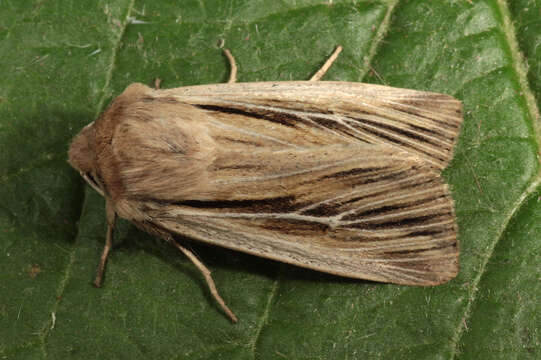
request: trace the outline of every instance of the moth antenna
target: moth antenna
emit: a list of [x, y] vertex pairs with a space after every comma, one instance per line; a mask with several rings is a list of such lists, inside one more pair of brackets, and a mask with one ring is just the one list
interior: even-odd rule
[[106, 200], [107, 231], [106, 237], [106, 241], [104, 246], [98, 267], [96, 276], [94, 282], [94, 286], [98, 288], [101, 287], [102, 282], [106, 264], [109, 253], [112, 247], [112, 239], [114, 231], [116, 219], [116, 213], [110, 200]]
[[230, 76], [228, 82], [229, 83], [235, 83], [237, 79], [236, 80], [237, 72], [237, 67], [236, 62], [233, 56], [229, 50], [227, 49], [223, 49], [223, 51], [228, 60], [230, 64], [231, 69], [230, 70]]
[[203, 275], [206, 281], [210, 291], [212, 295], [233, 323], [237, 323], [238, 319], [234, 313], [230, 310], [218, 292], [214, 282], [211, 276], [210, 270], [196, 257], [194, 253], [187, 249], [182, 246], [173, 240], [172, 243], [191, 260], [194, 265], [198, 268]]
[[339, 44], [331, 55], [319, 70], [311, 77], [309, 81], [316, 81], [320, 80], [332, 65], [339, 55], [343, 48], [342, 48]]

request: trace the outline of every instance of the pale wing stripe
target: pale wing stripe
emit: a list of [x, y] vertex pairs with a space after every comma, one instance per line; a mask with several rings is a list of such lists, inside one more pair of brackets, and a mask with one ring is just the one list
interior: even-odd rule
[[415, 284], [424, 283], [425, 277], [419, 277], [411, 275], [402, 274], [402, 272], [398, 273], [391, 269], [387, 269], [381, 266], [372, 266], [374, 265], [367, 266], [366, 264], [362, 266], [362, 270], [354, 268], [353, 267], [352, 271], [362, 272], [363, 276], [359, 278], [375, 281], [394, 282], [395, 284], [398, 279], [402, 280], [407, 279], [408, 283]]
[[[400, 102], [396, 102], [396, 99], [407, 100], [423, 101], [429, 98], [431, 102], [448, 103], [457, 103], [457, 100], [449, 95], [442, 94], [410, 89], [399, 89], [402, 90], [409, 91], [409, 93], [400, 94], [395, 91], [392, 96], [386, 96], [388, 95], [378, 93], [377, 98], [383, 100], [388, 103], [395, 102], [401, 105], [407, 105], [416, 108], [418, 107], [409, 104]], [[393, 90], [397, 90], [397, 88], [392, 88]]]
[[[374, 239], [370, 241], [363, 241], [361, 245], [367, 245], [366, 249], [373, 249], [377, 247], [375, 246], [385, 241], [385, 243], [390, 243], [395, 241], [400, 242], [407, 238], [418, 237], [421, 235], [415, 235], [416, 232], [429, 230], [432, 228], [440, 229], [445, 227], [445, 229], [455, 229], [455, 224], [453, 219], [431, 223], [430, 225], [424, 225], [423, 228], [408, 228], [404, 233], [395, 234], [401, 229], [388, 229], [378, 230], [362, 229], [362, 235]], [[424, 235], [432, 237], [435, 240], [441, 241], [449, 239], [455, 239], [455, 235], [451, 235], [447, 237], [435, 237], [431, 235]], [[343, 249], [351, 249], [351, 251], [356, 251], [357, 247], [352, 247], [350, 246]], [[448, 232], [445, 230], [435, 230], [438, 234]], [[391, 235], [387, 234], [391, 232]], [[336, 247], [341, 249], [340, 247]]]
[[[426, 223], [414, 225], [410, 225], [407, 227], [407, 231], [410, 232], [429, 231], [434, 228], [438, 228], [444, 225], [450, 225], [454, 227], [454, 221], [451, 217], [450, 220], [445, 220], [443, 221]], [[386, 232], [394, 233], [401, 228], [399, 227], [389, 228], [391, 229], [378, 228], [377, 230], [363, 229], [357, 231], [362, 231], [363, 234], [367, 232], [373, 231], [378, 232], [376, 231], [382, 232], [382, 237], [383, 237], [380, 241], [384, 241], [385, 236], [383, 234]], [[351, 225], [357, 225], [355, 223]], [[446, 214], [441, 214], [444, 215]]]
[[[208, 211], [195, 210], [177, 207], [169, 207], [165, 213], [167, 213], [167, 217], [192, 217], [197, 218], [199, 217], [229, 219], [267, 219], [290, 220], [308, 221], [329, 226], [333, 228], [337, 228], [343, 226], [344, 222], [336, 222], [331, 219], [325, 221], [325, 218], [305, 216], [301, 216], [293, 214], [273, 213], [266, 213], [262, 214], [252, 213], [215, 213], [210, 210]], [[453, 220], [440, 222], [415, 225], [407, 228], [407, 231], [412, 232], [421, 230], [449, 223], [453, 223]], [[372, 231], [377, 232], [373, 230], [357, 230], [364, 233]], [[359, 223], [357, 221], [350, 222], [353, 224]], [[383, 229], [377, 231], [391, 231]]]
[[[333, 198], [318, 202], [300, 209], [295, 212], [300, 213], [305, 212], [313, 208], [317, 208], [319, 206], [343, 199], [349, 198], [356, 194], [370, 194], [363, 199], [366, 199], [380, 195], [390, 189], [395, 189], [395, 188], [404, 184], [410, 183], [418, 179], [423, 179], [426, 177], [422, 174], [416, 175], [388, 183], [376, 182], [365, 187], [357, 189], [347, 193]], [[335, 216], [336, 217], [342, 216], [342, 214], [346, 215], [356, 211], [360, 208], [354, 209]]]
[[[344, 128], [348, 130], [347, 134], [357, 140], [362, 140], [368, 143], [377, 143], [381, 138], [371, 133], [363, 132], [347, 123], [343, 121], [341, 116], [334, 115], [328, 116], [330, 115], [318, 114], [311, 114], [311, 119], [316, 122], [321, 119], [330, 120], [340, 125]], [[360, 121], [353, 121], [350, 123], [357, 125]], [[350, 142], [352, 140], [345, 138]]]
[[[387, 269], [392, 269], [396, 270], [405, 275], [406, 273], [423, 274], [427, 275], [427, 272], [423, 270], [418, 270], [411, 268], [406, 268], [398, 266], [389, 265], [384, 267]], [[451, 273], [449, 272], [442, 272], [444, 271], [440, 272], [442, 274]], [[453, 258], [455, 256], [450, 256], [450, 258]]]
[[325, 199], [321, 201], [315, 202], [311, 204], [301, 208], [294, 212], [300, 214], [307, 211], [320, 207], [320, 206], [332, 203], [337, 202], [342, 199], [345, 199], [353, 197], [353, 195], [361, 193], [359, 189], [357, 189], [341, 195], [331, 198]]
[[[387, 134], [393, 134], [400, 138], [410, 138], [419, 141], [423, 141], [431, 145], [430, 147], [436, 147], [440, 146], [447, 147], [452, 147], [454, 140], [444, 136], [433, 136], [428, 133], [432, 132], [428, 129], [422, 129], [425, 131], [420, 131], [416, 129], [412, 129], [411, 124], [405, 123], [391, 119], [378, 115], [362, 115], [364, 116], [359, 118], [349, 117], [351, 116], [346, 117], [344, 121], [349, 122], [359, 123], [366, 127], [374, 129], [379, 129], [383, 132], [389, 129], [393, 131], [386, 131]], [[416, 137], [423, 140], [419, 140], [415, 139]]]
[[[375, 262], [384, 262], [388, 260], [399, 262], [412, 261], [417, 261], [429, 259], [436, 259], [449, 257], [449, 255], [443, 255], [441, 256], [430, 256], [410, 258], [392, 259], [382, 258], [378, 259], [370, 258], [363, 258], [362, 261]], [[366, 247], [356, 247], [354, 248], [336, 248], [342, 251], [355, 252], [361, 252], [364, 250], [366, 254], [370, 254], [375, 257], [377, 253], [374, 248]], [[433, 242], [434, 243], [445, 243], [445, 240], [454, 238], [450, 237], [445, 237], [447, 238], [436, 239], [433, 241], [427, 241], [431, 246]], [[314, 243], [314, 244], [309, 245], [314, 248], [319, 248], [323, 250], [327, 250], [330, 248], [323, 246]], [[224, 216], [218, 216], [218, 214], [214, 214], [211, 216], [206, 216], [212, 218], [224, 218]], [[449, 247], [454, 246], [454, 242], [450, 242], [443, 247]], [[189, 214], [195, 218], [199, 217], [202, 214]], [[205, 223], [200, 221], [195, 221], [194, 224], [200, 224]], [[191, 223], [191, 221], [184, 217], [181, 217], [186, 221]], [[156, 218], [166, 220], [168, 219], [161, 217]], [[397, 246], [389, 246], [393, 248], [397, 248]], [[279, 240], [279, 238], [274, 238], [275, 241]], [[433, 250], [428, 248], [427, 251]], [[232, 214], [237, 215], [239, 214]], [[237, 217], [239, 216], [232, 216]]]
[[[440, 125], [445, 126], [440, 130], [444, 131], [448, 128], [457, 130], [461, 122], [461, 117], [454, 115], [446, 115], [439, 112], [405, 103], [398, 102], [390, 100], [386, 100], [386, 104], [392, 104], [391, 109], [408, 114], [408, 116], [415, 116], [421, 126], [425, 123], [426, 119], [432, 122], [436, 122]], [[430, 103], [443, 102], [458, 104], [456, 100], [445, 101], [441, 100], [430, 99]], [[411, 109], [416, 113], [413, 113], [403, 110], [404, 108]], [[448, 133], [456, 136], [457, 132], [455, 131], [449, 131]], [[414, 98], [406, 98], [405, 100], [418, 100]], [[421, 101], [428, 101], [427, 98], [422, 98]], [[450, 110], [447, 107], [446, 110]]]
[[[399, 227], [383, 229], [372, 229], [352, 230], [358, 232], [358, 235], [363, 235], [363, 237], [370, 238], [370, 241], [363, 241], [362, 244], [371, 247], [375, 244], [379, 244], [383, 242], [402, 241], [400, 240], [409, 237], [430, 236], [435, 238], [436, 234], [446, 233], [449, 230], [454, 229], [456, 225], [453, 219], [451, 218], [445, 220], [441, 219], [437, 221], [412, 226], [405, 229]], [[419, 235], [419, 233], [428, 232], [430, 232], [430, 235]], [[338, 227], [338, 229], [348, 229], [343, 227]], [[438, 239], [442, 239], [439, 236]]]
[[[434, 203], [436, 199], [433, 200], [425, 201], [409, 205], [402, 207], [396, 206], [391, 209], [387, 209], [379, 207], [366, 211], [359, 211], [355, 209], [352, 214], [336, 216], [336, 217], [342, 224], [347, 225], [353, 223], [358, 224], [372, 222], [376, 222], [379, 220], [401, 217], [409, 219], [408, 214], [412, 214], [418, 212], [424, 212], [425, 214], [430, 210], [435, 210], [435, 206], [438, 208], [450, 210], [453, 208], [446, 203], [440, 204], [429, 207], [429, 204]], [[369, 215], [365, 213], [377, 214], [375, 215]], [[353, 221], [347, 218], [353, 218]], [[439, 213], [437, 214], [441, 215], [444, 213]]]
[[[404, 114], [407, 114], [408, 119], [416, 120], [419, 125], [422, 125], [427, 123], [434, 123], [441, 127], [458, 129], [458, 125], [460, 121], [457, 124], [456, 119], [461, 119], [456, 116], [448, 117], [450, 116], [441, 116], [440, 113], [432, 112], [419, 107], [397, 102], [392, 102], [388, 101], [384, 102], [377, 101], [373, 102], [359, 101], [362, 105], [372, 109], [372, 113], [377, 114], [384, 114], [391, 118], [399, 117]], [[416, 112], [414, 113], [408, 112], [403, 109], [408, 107]], [[427, 98], [420, 100], [426, 102], [428, 102]], [[396, 106], [385, 106], [388, 104], [393, 104]], [[429, 102], [434, 102], [431, 98]], [[455, 120], [452, 122], [448, 121], [450, 120]], [[405, 100], [411, 100], [410, 98]]]
[[[343, 122], [339, 121], [340, 117], [339, 116], [317, 113], [306, 111], [302, 111], [286, 108], [287, 109], [272, 106], [268, 106], [241, 102], [222, 100], [214, 99], [213, 103], [215, 106], [230, 107], [234, 109], [241, 107], [254, 111], [255, 110], [263, 110], [269, 112], [286, 115], [291, 114], [297, 118], [301, 119], [310, 124], [326, 131], [330, 131], [334, 134], [350, 143], [351, 139], [344, 135], [316, 122], [311, 118], [319, 117], [339, 123], [344, 126], [347, 126]], [[201, 99], [197, 98], [192, 100], [199, 100], [198, 103], [204, 104], [208, 102], [208, 99]], [[350, 128], [353, 132], [358, 130]], [[250, 114], [246, 114], [243, 116], [250, 116]], [[214, 109], [215, 112], [220, 110]], [[203, 105], [195, 105], [200, 107]], [[258, 120], [262, 120], [259, 117]], [[296, 121], [292, 121], [293, 124]]]
[[[419, 152], [425, 154], [431, 162], [438, 163], [445, 160], [448, 156], [446, 153], [440, 151], [437, 146], [427, 146], [426, 143], [414, 140], [406, 136], [403, 136], [396, 132], [388, 131], [378, 127], [371, 126], [365, 123], [359, 121], [351, 122], [366, 131], [371, 133], [378, 140], [374, 142], [383, 142], [393, 146], [404, 147], [412, 150], [415, 152]], [[436, 157], [437, 161], [430, 159]], [[436, 154], [440, 155], [438, 157], [434, 156]]]
[[[428, 255], [420, 257], [412, 257], [395, 259], [389, 258], [363, 258], [362, 261], [372, 263], [388, 263], [393, 262], [391, 263], [425, 262], [431, 260], [437, 260], [453, 258], [456, 256], [450, 253], [449, 254], [437, 255]], [[448, 247], [453, 246], [450, 243]]]
[[[382, 192], [372, 196], [372, 193], [362, 199], [366, 204], [356, 207], [333, 216], [331, 216], [339, 220], [349, 221], [358, 217], [366, 218], [365, 213], [389, 212], [389, 208], [384, 207], [391, 207], [397, 209], [405, 209], [422, 206], [433, 202], [441, 200], [446, 198], [446, 196], [442, 194], [433, 197], [425, 198], [420, 198], [418, 202], [412, 203], [415, 197], [410, 198], [408, 203], [394, 203], [388, 198], [375, 206], [377, 204], [371, 204], [367, 201], [372, 198], [372, 199], [376, 200], [386, 194]], [[351, 201], [352, 204], [358, 202], [356, 199], [355, 202]], [[404, 193], [409, 189], [404, 189]]]
[[408, 240], [407, 235], [401, 240], [397, 240], [385, 242], [385, 244], [380, 246], [369, 247], [365, 246], [359, 247], [335, 247], [333, 248], [340, 251], [349, 252], [379, 253], [380, 253], [387, 249], [410, 249], [414, 250], [425, 249], [429, 250], [429, 247], [440, 242], [442, 243], [447, 240], [444, 238], [433, 238], [429, 240], [422, 240], [416, 241]]
[[[388, 197], [373, 203], [367, 203], [363, 205], [359, 204], [357, 208], [343, 212], [342, 214], [334, 216], [342, 218], [355, 213], [361, 214], [366, 211], [375, 212], [386, 206], [398, 206], [409, 207], [438, 200], [448, 197], [447, 194], [431, 189], [424, 191], [419, 191], [412, 194], [408, 194], [400, 196], [394, 196], [391, 198]], [[403, 189], [404, 193], [412, 189]], [[402, 200], [399, 202], [396, 200]], [[412, 204], [413, 201], [416, 204]]]
[[[449, 273], [443, 272], [438, 272], [436, 273], [424, 271], [415, 271], [411, 274], [407, 273], [408, 268], [402, 267], [398, 267], [382, 265], [369, 265], [365, 264], [362, 268], [362, 274], [373, 274], [372, 279], [378, 279], [375, 281], [381, 281], [381, 279], [387, 279], [385, 282], [397, 283], [397, 279], [408, 280], [407, 284], [426, 284], [426, 279], [434, 276], [435, 275], [444, 275]], [[367, 279], [370, 279], [368, 276]]]
[[285, 173], [263, 176], [244, 177], [235, 179], [223, 180], [215, 180], [210, 183], [217, 184], [229, 184], [249, 182], [258, 182], [289, 177], [307, 173], [315, 172], [332, 168], [336, 167], [340, 165], [344, 165], [356, 162], [358, 161], [355, 159], [349, 159], [344, 161], [308, 168], [302, 170]]
[[424, 278], [422, 275], [426, 276], [426, 272], [417, 272], [422, 276], [416, 276], [413, 274], [408, 274], [403, 271], [404, 268], [398, 267], [394, 267], [386, 266], [382, 268], [378, 268], [378, 271], [374, 274], [380, 275], [380, 274], [389, 279], [393, 279], [398, 277], [403, 279], [407, 279], [413, 282], [417, 283], [422, 282]]
[[405, 274], [401, 272], [386, 270], [382, 269], [378, 269], [378, 271], [376, 272], [371, 272], [373, 273], [384, 278], [389, 279], [386, 281], [394, 281], [391, 279], [406, 279], [414, 283], [422, 283], [424, 279], [423, 277], [418, 277]]
[[[388, 124], [392, 124], [393, 127], [412, 132], [415, 129], [420, 130], [423, 136], [430, 136], [430, 134], [440, 134], [440, 137], [446, 138], [452, 140], [456, 139], [459, 125], [445, 121], [442, 122], [437, 120], [435, 114], [431, 112], [430, 116], [426, 115], [421, 115], [394, 108], [389, 108], [380, 104], [376, 105], [361, 103], [367, 107], [369, 111], [357, 111], [363, 120], [366, 117], [369, 121], [373, 115], [372, 120], [386, 119]], [[355, 110], [343, 116], [347, 117], [352, 117], [351, 113], [355, 113]]]
[[[410, 191], [410, 192], [403, 195], [398, 196], [386, 197], [381, 200], [374, 200], [365, 204], [359, 206], [353, 209], [334, 216], [342, 218], [351, 214], [374, 208], [376, 209], [394, 202], [398, 203], [411, 199], [417, 199], [424, 195], [432, 194], [439, 195], [438, 198], [448, 196], [443, 192], [439, 190], [445, 190], [445, 186], [439, 184], [436, 186], [424, 190], [411, 192], [408, 188], [403, 189], [402, 192]], [[381, 196], [381, 189], [374, 189], [374, 194], [367, 198]], [[393, 184], [389, 184], [388, 188], [396, 188], [396, 184], [400, 184], [398, 181]], [[401, 181], [402, 183], [406, 182], [410, 182], [411, 179], [406, 179]], [[421, 200], [426, 201], [426, 198], [421, 198]], [[355, 192], [351, 192], [350, 194], [355, 194]], [[419, 184], [412, 184], [414, 186]]]
[[[455, 237], [453, 236], [438, 238], [432, 238], [429, 240], [422, 240], [416, 241], [408, 240], [408, 236], [404, 236], [401, 240], [386, 241], [384, 245], [369, 247], [371, 246], [348, 247], [335, 247], [333, 248], [345, 252], [360, 252], [358, 251], [369, 253], [377, 252], [381, 252], [380, 250], [388, 249], [390, 248], [394, 249], [403, 248], [419, 249], [426, 248], [430, 246], [434, 243], [440, 242], [443, 243], [445, 242], [454, 243]], [[373, 241], [372, 243], [377, 244], [381, 244], [381, 241]], [[370, 244], [370, 243], [363, 243], [363, 245]], [[317, 245], [314, 246], [318, 247]]]
[[[411, 146], [412, 142], [408, 141], [399, 141], [396, 137], [396, 133], [386, 134], [382, 134], [381, 130], [372, 128], [365, 126], [366, 124], [358, 120], [350, 119], [349, 124], [335, 118], [319, 115], [313, 117], [315, 121], [318, 118], [331, 119], [344, 127], [342, 128], [349, 130], [348, 134], [355, 139], [372, 144], [385, 144], [394, 147], [405, 148], [417, 154], [423, 154], [425, 160], [429, 161], [439, 168], [442, 167], [440, 158], [434, 159], [433, 153], [438, 152], [437, 150], [433, 152], [433, 148], [428, 148], [420, 149], [419, 147]], [[446, 155], [441, 157], [446, 158]]]
[[412, 283], [416, 283], [418, 284], [426, 281], [423, 281], [426, 277], [426, 272], [420, 274], [425, 276], [416, 276], [412, 274], [408, 274], [402, 271], [404, 268], [399, 268], [393, 271], [392, 269], [385, 269], [387, 268], [381, 269], [381, 268], [374, 274], [381, 275], [385, 274], [382, 276], [388, 279], [392, 282], [395, 281], [391, 279], [397, 279], [397, 278], [401, 279], [408, 280]]
[[[392, 222], [392, 219], [403, 218], [412, 219], [416, 218], [415, 214], [424, 214], [428, 213], [432, 210], [435, 211], [431, 214], [438, 215], [443, 215], [447, 212], [441, 213], [437, 213], [436, 210], [447, 209], [449, 213], [450, 209], [447, 203], [430, 207], [424, 207], [416, 209], [396, 212], [388, 214], [375, 216], [364, 216], [359, 219], [348, 221], [340, 221], [342, 225], [358, 224], [373, 222], [380, 220], [384, 220], [387, 222]], [[378, 225], [384, 225], [385, 223], [378, 223]]]
[[236, 131], [240, 133], [262, 138], [290, 147], [297, 148], [303, 148], [301, 147], [284, 141], [274, 137], [269, 136], [256, 132], [250, 131], [233, 126], [225, 124], [221, 122], [215, 120], [211, 120], [210, 123], [220, 128], [222, 128]]
[[347, 142], [351, 142], [351, 139], [350, 139], [342, 133], [338, 132], [333, 129], [320, 124], [313, 120], [314, 117], [322, 117], [326, 119], [331, 120], [346, 126], [343, 122], [341, 122], [337, 116], [329, 115], [325, 115], [314, 113], [308, 112], [304, 112], [304, 113], [297, 115], [310, 124], [314, 127], [330, 132], [336, 136], [343, 139]]
[[331, 221], [325, 221], [324, 218], [298, 215], [293, 214], [275, 213], [217, 213], [210, 210], [206, 211], [200, 210], [193, 210], [190, 208], [183, 208], [176, 206], [174, 207], [168, 207], [165, 213], [169, 214], [168, 217], [196, 217], [219, 218], [258, 219], [275, 219], [294, 220], [307, 221], [330, 226], [336, 226], [340, 224]]

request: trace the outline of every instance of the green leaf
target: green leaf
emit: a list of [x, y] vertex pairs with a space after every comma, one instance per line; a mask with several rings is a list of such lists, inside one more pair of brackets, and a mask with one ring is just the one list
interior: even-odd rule
[[[141, 1], [8, 0], [0, 2], [0, 199], [0, 359], [145, 359], [149, 358], [204, 359], [380, 359], [536, 359], [541, 357], [541, 179], [539, 166], [541, 74], [541, 0], [341, 1]], [[461, 270], [458, 277], [445, 285], [429, 288], [408, 287], [344, 279], [196, 243], [187, 243], [210, 268], [222, 296], [241, 320], [232, 326], [211, 297], [202, 276], [189, 261], [169, 245], [122, 221], [115, 235], [115, 247], [109, 259], [104, 287], [96, 290], [91, 284], [105, 237], [104, 200], [66, 163], [69, 140], [104, 109], [108, 102], [132, 82], [150, 83], [158, 76], [164, 88], [226, 81], [229, 69], [219, 45], [221, 40], [235, 54], [239, 67], [239, 81], [290, 80], [308, 79], [339, 43], [345, 49], [324, 79], [330, 80], [359, 81], [452, 94], [464, 102], [465, 119], [453, 162], [444, 172], [455, 199], [460, 232]]]

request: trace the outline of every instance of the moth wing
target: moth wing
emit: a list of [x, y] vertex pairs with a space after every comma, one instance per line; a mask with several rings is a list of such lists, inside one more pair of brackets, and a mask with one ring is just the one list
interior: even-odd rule
[[354, 144], [341, 144], [310, 148], [290, 148], [279, 150], [264, 148], [253, 149], [249, 153], [230, 149], [219, 152], [209, 170], [207, 183], [192, 191], [189, 199], [170, 201], [147, 199], [141, 203], [148, 220], [146, 226], [191, 237], [215, 245], [316, 270], [348, 277], [411, 285], [436, 285], [452, 279], [458, 272], [458, 250], [453, 202], [447, 186], [434, 168], [417, 157], [389, 146]]
[[296, 82], [274, 82], [219, 84], [185, 87], [159, 91], [163, 95], [191, 104], [212, 113], [216, 125], [224, 135], [233, 134], [232, 138], [238, 138], [239, 131], [247, 141], [269, 147], [295, 146], [300, 147], [326, 145], [340, 143], [358, 143], [379, 144], [393, 146], [416, 155], [438, 169], [444, 169], [451, 159], [462, 121], [462, 105], [459, 101], [448, 95], [371, 84], [323, 81], [319, 82], [300, 81]]

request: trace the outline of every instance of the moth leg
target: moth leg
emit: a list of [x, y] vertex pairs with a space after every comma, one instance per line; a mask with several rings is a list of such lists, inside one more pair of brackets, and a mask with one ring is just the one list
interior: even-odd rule
[[228, 83], [236, 83], [237, 67], [234, 57], [228, 49], [224, 49], [223, 51], [229, 62], [231, 67], [229, 81], [228, 79]]
[[112, 247], [112, 239], [114, 231], [116, 219], [116, 213], [112, 204], [111, 200], [106, 200], [106, 206], [107, 228], [106, 241], [104, 246], [98, 267], [96, 277], [94, 281], [94, 286], [98, 288], [101, 287], [102, 282], [105, 269], [106, 262], [110, 251]]
[[211, 276], [211, 273], [207, 267], [190, 251], [179, 244], [175, 241], [172, 241], [173, 244], [190, 259], [194, 265], [198, 268], [205, 278], [210, 291], [212, 295], [233, 323], [236, 323], [238, 320], [234, 313], [227, 306], [222, 298], [219, 294], [217, 290], [214, 282]]
[[339, 44], [331, 55], [323, 65], [309, 80], [310, 81], [317, 81], [321, 79], [331, 66], [334, 62], [342, 50], [342, 48]]

